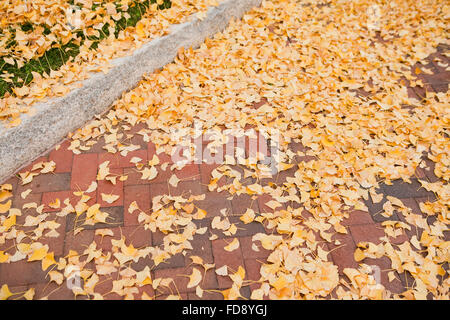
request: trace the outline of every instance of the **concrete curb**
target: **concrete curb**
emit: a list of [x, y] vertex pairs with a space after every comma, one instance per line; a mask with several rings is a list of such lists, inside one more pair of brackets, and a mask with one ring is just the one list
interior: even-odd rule
[[97, 115], [108, 109], [114, 101], [120, 97], [122, 93], [135, 87], [145, 73], [149, 73], [173, 61], [180, 47], [198, 47], [205, 39], [224, 29], [232, 17], [241, 18], [245, 12], [256, 6], [260, 6], [261, 0], [226, 0], [218, 6], [209, 8], [207, 15], [203, 20], [195, 19], [189, 22], [174, 26], [170, 34], [147, 43], [137, 50], [130, 56], [119, 58], [112, 61], [113, 67], [107, 74], [96, 73], [84, 81], [82, 87], [73, 90], [64, 97], [57, 98], [35, 105], [37, 111], [33, 116], [23, 115], [21, 124], [17, 127], [6, 129], [0, 129], [0, 181], [2, 181], [19, 169], [59, 142], [70, 132], [78, 128]]

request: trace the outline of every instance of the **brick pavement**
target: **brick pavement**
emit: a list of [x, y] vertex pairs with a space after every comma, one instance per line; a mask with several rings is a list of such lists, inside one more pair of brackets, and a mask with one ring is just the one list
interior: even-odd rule
[[[26, 215], [38, 216], [37, 207], [44, 205], [43, 212], [55, 213], [59, 210], [48, 206], [56, 199], [68, 199], [74, 204], [78, 198], [73, 193], [85, 189], [96, 179], [99, 163], [110, 161], [111, 173], [118, 176], [126, 175], [129, 179], [113, 184], [105, 180], [99, 182], [98, 188], [90, 197], [89, 204], [100, 203], [101, 209], [110, 213], [111, 221], [89, 226], [75, 236], [73, 232], [77, 222], [73, 215], [60, 218], [60, 237], [43, 239], [54, 252], [56, 260], [67, 255], [70, 250], [82, 251], [93, 241], [106, 252], [111, 249], [111, 239], [119, 239], [122, 234], [137, 247], [162, 245], [162, 235], [160, 231], [152, 232], [141, 227], [137, 216], [126, 211], [132, 202], [136, 201], [141, 211], [150, 212], [152, 197], [167, 193], [174, 195], [187, 194], [206, 194], [205, 200], [199, 201], [198, 206], [208, 211], [208, 218], [197, 222], [201, 226], [209, 226], [213, 217], [219, 215], [219, 211], [225, 208], [231, 220], [238, 228], [236, 234], [228, 236], [221, 234], [216, 240], [210, 240], [208, 234], [194, 237], [192, 243], [193, 249], [185, 255], [177, 254], [156, 267], [150, 259], [143, 259], [136, 263], [139, 270], [149, 265], [152, 279], [163, 278], [173, 278], [171, 282], [154, 290], [150, 284], [139, 288], [132, 294], [139, 299], [144, 292], [147, 296], [159, 299], [175, 296], [191, 299], [199, 299], [192, 288], [187, 288], [188, 278], [183, 275], [191, 274], [193, 266], [189, 257], [193, 255], [199, 256], [207, 263], [214, 263], [217, 269], [224, 265], [236, 271], [241, 265], [245, 270], [249, 282], [240, 292], [249, 299], [251, 291], [257, 287], [260, 265], [265, 262], [270, 252], [260, 247], [255, 251], [251, 239], [252, 235], [261, 232], [272, 232], [257, 222], [245, 225], [237, 218], [251, 207], [256, 213], [271, 210], [265, 205], [271, 196], [255, 198], [247, 195], [236, 196], [230, 200], [228, 192], [209, 192], [206, 186], [216, 165], [189, 165], [174, 173], [182, 180], [175, 189], [166, 182], [172, 173], [168, 167], [164, 172], [162, 164], [157, 165], [158, 177], [153, 181], [142, 180], [130, 161], [134, 156], [148, 161], [156, 154], [153, 143], [146, 143], [136, 134], [134, 144], [140, 145], [140, 149], [129, 153], [126, 157], [109, 153], [101, 148], [101, 144], [80, 154], [73, 154], [68, 148], [70, 143], [67, 139], [57, 148], [50, 151], [19, 172], [23, 172], [42, 161], [53, 161], [57, 164], [54, 172], [37, 176], [30, 184], [22, 186], [18, 177], [14, 176], [3, 182], [12, 184], [14, 192], [13, 207], [22, 208], [25, 203], [35, 202], [35, 207], [23, 210], [24, 214], [18, 223], [23, 223]], [[366, 202], [369, 211], [352, 210], [343, 225], [349, 232], [345, 234], [334, 234], [333, 241], [338, 240], [339, 244], [328, 243], [326, 247], [331, 253], [331, 261], [338, 266], [340, 274], [345, 267], [358, 267], [353, 255], [358, 242], [367, 241], [378, 243], [384, 234], [381, 223], [387, 220], [402, 220], [396, 213], [387, 218], [380, 215], [384, 201], [374, 204], [369, 196]], [[64, 286], [59, 287], [49, 281], [39, 262], [21, 261], [0, 265], [0, 284], [8, 284], [11, 291], [16, 292], [36, 288], [36, 298], [63, 299], [74, 299], [74, 294]], [[398, 180], [389, 185], [381, 183], [378, 192], [386, 196], [390, 195], [401, 199], [406, 206], [419, 213], [419, 202], [436, 200], [434, 194], [423, 189], [417, 179], [412, 179], [412, 183], [408, 184]], [[436, 64], [433, 59], [438, 58], [449, 63], [449, 59], [441, 53], [448, 48], [440, 44], [436, 53], [429, 58], [429, 67], [436, 73], [432, 75], [418, 74], [426, 87], [408, 87], [409, 96], [419, 98], [428, 90], [447, 92], [450, 72]], [[212, 269], [207, 271], [202, 283], [205, 299], [221, 299], [222, 295], [217, 291], [228, 289], [231, 284], [230, 278], [218, 275]], [[378, 265], [382, 271], [382, 284], [394, 293], [399, 293], [412, 284], [407, 274], [396, 274], [398, 280], [388, 282], [387, 273], [390, 269], [389, 260], [385, 259], [368, 259], [365, 263]], [[95, 290], [108, 299], [120, 299], [118, 295], [110, 292], [115, 274], [102, 276]], [[416, 177], [433, 182], [437, 180], [431, 167], [417, 169]], [[101, 193], [111, 193], [119, 195], [119, 199], [111, 204], [101, 200]], [[113, 237], [100, 237], [94, 233], [100, 228], [107, 228], [113, 231]], [[239, 249], [228, 252], [223, 248], [235, 239], [239, 241]], [[6, 251], [15, 244], [8, 239], [0, 248]], [[30, 188], [31, 192], [24, 201], [20, 194]], [[400, 235], [398, 239], [408, 239], [416, 232]], [[287, 178], [278, 176], [268, 180], [273, 182]], [[293, 144], [292, 152], [303, 147]], [[170, 157], [159, 157], [170, 162]]]

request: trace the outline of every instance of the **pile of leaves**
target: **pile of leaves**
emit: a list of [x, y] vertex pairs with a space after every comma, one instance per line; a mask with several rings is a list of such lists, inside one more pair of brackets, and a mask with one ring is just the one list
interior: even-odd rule
[[[2, 10], [7, 18], [1, 24], [0, 59], [1, 70], [3, 74], [0, 83], [0, 97], [4, 96], [6, 92], [14, 93], [13, 88], [29, 84], [33, 78], [32, 72], [50, 74], [51, 70], [56, 71], [68, 60], [79, 54], [79, 48], [86, 39], [93, 41], [90, 48], [94, 49], [98, 47], [98, 42], [107, 37], [112, 31], [117, 39], [119, 32], [130, 26], [134, 27], [147, 11], [152, 2], [156, 4], [156, 0], [148, 1], [123, 2], [119, 3], [109, 2], [97, 4], [90, 1], [51, 1], [26, 3], [10, 0], [1, 2]], [[158, 9], [170, 8], [170, 0], [158, 5]], [[75, 22], [81, 23], [74, 26]]]
[[[421, 101], [409, 98], [402, 79], [407, 79], [411, 86], [425, 86], [411, 71], [410, 67], [434, 52], [439, 43], [448, 43], [445, 28], [449, 7], [440, 1], [346, 1], [336, 0], [320, 6], [305, 0], [266, 1], [199, 48], [181, 51], [176, 60], [158, 72], [149, 75], [134, 89], [115, 102], [110, 112], [71, 134], [71, 149], [75, 154], [88, 150], [102, 138], [106, 151], [124, 156], [140, 147], [129, 143], [127, 131], [136, 124], [146, 124], [137, 134], [155, 143], [157, 154], [172, 154], [183, 141], [184, 132], [192, 133], [194, 123], [201, 123], [204, 130], [239, 132], [249, 127], [266, 132], [270, 141], [272, 132], [282, 132], [279, 148], [282, 172], [288, 173], [285, 181], [278, 183], [270, 178], [270, 169], [262, 162], [240, 156], [235, 159], [225, 158], [225, 162], [211, 173], [209, 192], [228, 192], [231, 198], [243, 194], [269, 197], [267, 212], [255, 213], [250, 207], [239, 217], [244, 225], [254, 221], [262, 223], [271, 233], [253, 235], [253, 242], [272, 252], [260, 270], [260, 286], [251, 293], [252, 299], [316, 299], [325, 298], [354, 299], [449, 299], [449, 281], [448, 273], [449, 241], [444, 238], [449, 226], [450, 178], [448, 93], [427, 92]], [[156, 265], [174, 255], [189, 252], [191, 239], [207, 231], [192, 222], [207, 217], [209, 213], [194, 205], [192, 201], [208, 197], [208, 193], [198, 198], [166, 195], [153, 198], [151, 212], [142, 212], [134, 202], [127, 213], [138, 212], [140, 222], [145, 228], [165, 233], [162, 246], [135, 249], [125, 238], [112, 241], [112, 251], [99, 250], [93, 242], [84, 252], [74, 252], [56, 262], [40, 238], [44, 233], [54, 235], [55, 221], [48, 221], [45, 213], [37, 220], [28, 217], [27, 225], [36, 227], [30, 238], [15, 221], [22, 211], [5, 201], [0, 209], [0, 239], [16, 239], [16, 244], [11, 253], [0, 252], [0, 262], [9, 263], [26, 258], [30, 261], [41, 260], [43, 269], [53, 266], [51, 280], [61, 285], [70, 275], [71, 265], [82, 271], [85, 286], [74, 294], [100, 299], [104, 298], [94, 290], [100, 276], [118, 271], [120, 276], [114, 283], [114, 292], [126, 298], [136, 298], [139, 287], [151, 284], [154, 289], [170, 286], [171, 278], [151, 279], [149, 269], [135, 270], [127, 262], [150, 256]], [[424, 151], [435, 165], [436, 182], [420, 181], [425, 189], [434, 193], [437, 201], [421, 203], [422, 214], [417, 214], [396, 197], [388, 197], [383, 214], [389, 216], [395, 211], [403, 217], [402, 222], [383, 222], [385, 235], [379, 244], [360, 242], [354, 256], [360, 268], [346, 268], [342, 276], [320, 243], [340, 244], [335, 235], [349, 233], [343, 225], [353, 210], [367, 210], [364, 199], [380, 202], [383, 196], [376, 192], [381, 183], [389, 184], [398, 178], [409, 184], [416, 170], [425, 166]], [[194, 266], [188, 285], [202, 298], [201, 280], [204, 273], [211, 272], [230, 277], [234, 285], [221, 292], [226, 299], [242, 298], [241, 288], [249, 284], [243, 267], [230, 271], [228, 267], [205, 264], [199, 257], [191, 256]], [[394, 294], [376, 282], [364, 259], [387, 257], [391, 263], [390, 280], [395, 280], [395, 272], [408, 274], [415, 280], [405, 292]], [[80, 190], [80, 200], [74, 207], [66, 201], [59, 215], [85, 216], [84, 223], [95, 224], [108, 219], [98, 206], [85, 204], [96, 187], [94, 180], [88, 190]], [[152, 180], [157, 174], [153, 168], [160, 162], [160, 155], [144, 163], [138, 158], [132, 160], [143, 179]], [[215, 217], [211, 228], [230, 236], [236, 232], [236, 226], [225, 217]], [[30, 171], [21, 174], [23, 183], [53, 169], [52, 163], [43, 163]], [[420, 234], [398, 245], [390, 241], [405, 230], [421, 230]], [[100, 164], [97, 179], [127, 179], [110, 174], [108, 162]], [[381, 13], [373, 25], [368, 24], [373, 5], [377, 5]], [[225, 143], [224, 134], [217, 134], [211, 149]], [[3, 186], [2, 200], [6, 201], [11, 195], [10, 186]], [[231, 252], [238, 248], [239, 242], [231, 242], [224, 249]], [[302, 149], [293, 153], [291, 149], [292, 144], [300, 144]], [[1, 295], [8, 298], [11, 293], [4, 285]], [[176, 186], [179, 179], [171, 177], [169, 184]], [[93, 260], [96, 270], [84, 268]], [[99, 235], [108, 236], [108, 230], [98, 230]], [[368, 92], [369, 96], [358, 94], [358, 90]], [[426, 217], [436, 217], [431, 223]]]
[[202, 15], [208, 6], [219, 4], [214, 0], [196, 1], [178, 0], [174, 1], [164, 0], [138, 0], [108, 1], [96, 2], [91, 0], [51, 1], [36, 1], [30, 2], [5, 0], [0, 2], [0, 10], [5, 18], [0, 21], [0, 99], [0, 119], [6, 121], [6, 125], [13, 126], [20, 124], [18, 117], [21, 113], [30, 111], [29, 105], [48, 97], [65, 95], [79, 81], [87, 78], [89, 72], [107, 72], [110, 59], [130, 54], [144, 43], [168, 33], [170, 24], [182, 23], [192, 14], [198, 12]]

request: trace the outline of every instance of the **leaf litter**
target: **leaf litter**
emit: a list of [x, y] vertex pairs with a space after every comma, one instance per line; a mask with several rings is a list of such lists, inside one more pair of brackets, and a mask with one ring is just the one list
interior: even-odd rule
[[[125, 156], [140, 146], [125, 144], [120, 133], [139, 123], [146, 124], [138, 133], [147, 142], [153, 142], [158, 156], [147, 163], [137, 159], [132, 161], [145, 181], [156, 177], [155, 168], [163, 153], [170, 154], [183, 142], [183, 134], [170, 134], [177, 131], [192, 134], [194, 120], [215, 133], [210, 150], [226, 143], [224, 128], [238, 132], [249, 126], [260, 131], [269, 128], [281, 131], [280, 152], [283, 170], [289, 173], [283, 182], [261, 182], [272, 177], [266, 165], [243, 156], [234, 159], [226, 158], [224, 163], [211, 172], [208, 192], [228, 192], [231, 199], [244, 193], [252, 197], [267, 195], [272, 199], [265, 202], [268, 209], [258, 213], [248, 207], [239, 218], [244, 225], [255, 221], [263, 224], [271, 233], [257, 233], [252, 238], [252, 248], [261, 247], [271, 253], [260, 269], [259, 287], [251, 292], [251, 299], [329, 299], [449, 299], [448, 261], [449, 243], [445, 235], [449, 222], [449, 171], [448, 93], [427, 92], [421, 101], [409, 97], [403, 79], [407, 79], [411, 86], [424, 87], [410, 67], [435, 52], [438, 43], [447, 43], [444, 18], [450, 7], [438, 1], [392, 1], [388, 2], [358, 1], [332, 1], [325, 5], [314, 5], [307, 1], [281, 1], [266, 1], [212, 39], [208, 39], [197, 49], [181, 50], [175, 61], [153, 74], [147, 75], [138, 87], [124, 94], [106, 115], [95, 120], [70, 135], [72, 152], [77, 153], [88, 150], [105, 136], [105, 150]], [[189, 254], [195, 235], [206, 233], [193, 222], [208, 217], [208, 211], [195, 207], [194, 202], [208, 198], [208, 194], [177, 196], [167, 194], [153, 197], [151, 209], [145, 213], [134, 201], [124, 213], [137, 215], [141, 228], [165, 234], [161, 245], [136, 248], [123, 236], [118, 240], [112, 239], [112, 250], [100, 249], [93, 241], [82, 253], [71, 249], [67, 256], [55, 260], [48, 246], [39, 241], [45, 229], [56, 230], [58, 223], [39, 208], [39, 216], [28, 219], [26, 224], [36, 229], [25, 232], [16, 220], [25, 208], [11, 208], [9, 202], [3, 202], [0, 220], [0, 243], [13, 238], [16, 244], [10, 250], [0, 251], [0, 263], [12, 263], [19, 260], [42, 261], [43, 269], [52, 268], [49, 278], [58, 284], [70, 279], [72, 269], [80, 270], [84, 285], [73, 293], [95, 299], [107, 298], [94, 290], [101, 277], [114, 276], [112, 292], [127, 299], [153, 297], [139, 293], [138, 288], [149, 285], [158, 293], [164, 288], [168, 299], [180, 298], [179, 292], [172, 291], [173, 278], [152, 278], [149, 267], [135, 271], [130, 263], [149, 257], [156, 267], [176, 254]], [[439, 179], [435, 183], [419, 180], [425, 189], [434, 193], [437, 200], [419, 203], [422, 214], [418, 214], [395, 197], [389, 197], [383, 206], [382, 215], [389, 217], [395, 212], [402, 217], [401, 221], [387, 221], [381, 224], [385, 234], [378, 243], [359, 242], [353, 255], [359, 268], [346, 268], [340, 273], [324, 244], [341, 244], [336, 238], [336, 234], [346, 234], [345, 220], [359, 210], [368, 211], [364, 201], [371, 197], [376, 204], [384, 198], [376, 192], [382, 182], [388, 185], [399, 178], [409, 184], [417, 169], [424, 167], [423, 152], [434, 164], [434, 173]], [[231, 288], [219, 291], [227, 299], [243, 299], [241, 288], [255, 282], [248, 280], [243, 265], [234, 270], [226, 265], [206, 265], [200, 257], [191, 256], [193, 266], [188, 285], [200, 297], [208, 290], [202, 287], [202, 280], [208, 271], [231, 278]], [[86, 215], [84, 224], [104, 223], [108, 217], [97, 204], [88, 205], [89, 195], [97, 185], [91, 185], [90, 190], [77, 190], [78, 202], [74, 207], [66, 200], [57, 216]], [[398, 281], [396, 273], [407, 273], [413, 280], [402, 293], [392, 293], [376, 280], [364, 259], [388, 257], [391, 265], [388, 275], [390, 281]], [[39, 174], [50, 174], [52, 164], [42, 164], [21, 175], [23, 185]], [[233, 233], [225, 211], [214, 218], [212, 230]], [[375, 25], [368, 25], [370, 7], [376, 4], [381, 12]], [[5, 183], [1, 188], [2, 200], [8, 200], [13, 187]], [[418, 233], [402, 243], [391, 241], [411, 230]], [[6, 284], [0, 290], [0, 298], [9, 298], [13, 295]], [[108, 175], [107, 165], [102, 164], [97, 179], [105, 179]], [[231, 253], [240, 246], [233, 240], [223, 248]], [[179, 179], [173, 175], [168, 183], [176, 187]], [[102, 238], [112, 236], [107, 231], [97, 231]], [[358, 94], [358, 89], [370, 93], [370, 97]], [[301, 145], [300, 151], [293, 151], [292, 145]]]

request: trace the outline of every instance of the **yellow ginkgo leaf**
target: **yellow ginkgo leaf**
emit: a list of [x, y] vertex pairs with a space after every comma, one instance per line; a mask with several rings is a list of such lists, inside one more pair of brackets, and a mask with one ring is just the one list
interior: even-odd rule
[[63, 278], [64, 280], [63, 274], [57, 271], [53, 270], [54, 271], [50, 271], [48, 274], [50, 277], [50, 281], [54, 281], [56, 284], [61, 285], [63, 282]]
[[145, 31], [145, 24], [143, 22], [139, 21], [136, 25], [135, 30], [138, 36], [139, 35], [140, 37], [144, 37], [146, 36]]
[[59, 198], [56, 198], [54, 201], [49, 203], [48, 206], [51, 208], [58, 209], [60, 207], [61, 203]]
[[227, 251], [230, 252], [231, 252], [237, 249], [238, 247], [239, 249], [239, 240], [236, 238], [234, 238], [232, 242], [223, 248]]
[[196, 289], [196, 295], [201, 298], [202, 298], [204, 290], [199, 286], [197, 286]]
[[42, 270], [44, 271], [48, 269], [51, 265], [56, 264], [56, 262], [54, 258], [54, 252], [50, 252], [52, 253], [48, 253], [42, 260]]
[[240, 217], [240, 220], [244, 222], [244, 224], [247, 224], [252, 222], [253, 220], [254, 222], [255, 214], [255, 213], [253, 209], [248, 208], [244, 214]]
[[129, 205], [128, 209], [128, 213], [130, 213], [130, 214], [134, 212], [134, 211], [139, 209], [138, 205], [136, 201], [134, 201]]
[[13, 294], [9, 289], [7, 284], [4, 284], [0, 289], [0, 300], [7, 300], [10, 296], [14, 295]]
[[203, 265], [203, 263], [204, 263], [202, 258], [198, 256], [190, 256], [190, 258], [192, 261], [192, 263], [196, 264]]
[[26, 293], [22, 296], [27, 300], [33, 300], [33, 298], [35, 294], [35, 290], [34, 288], [30, 288], [30, 289], [26, 291]]
[[28, 189], [22, 192], [21, 193], [21, 198], [24, 199], [32, 192], [32, 189]]
[[177, 187], [178, 183], [180, 180], [174, 173], [169, 180], [168, 179], [169, 184], [173, 186], [173, 187]]
[[204, 219], [206, 217], [207, 213], [205, 210], [198, 208], [196, 213], [193, 215], [193, 219], [198, 219], [196, 220]]
[[3, 227], [5, 227], [5, 231], [8, 231], [12, 226], [16, 224], [16, 215], [11, 215], [9, 218], [5, 219], [3, 223]]
[[278, 278], [275, 282], [271, 284], [275, 289], [279, 291], [285, 287], [286, 287], [287, 283], [286, 279], [282, 274], [282, 276]]
[[189, 277], [189, 282], [187, 286], [187, 288], [191, 288], [199, 284], [202, 279], [202, 274], [198, 269], [194, 268], [192, 273]]
[[144, 180], [151, 180], [155, 178], [157, 176], [158, 172], [156, 168], [154, 167], [150, 167], [152, 168], [146, 168], [140, 172], [142, 173], [141, 179]]
[[150, 161], [148, 161], [148, 165], [153, 166], [158, 165], [160, 162], [159, 158], [155, 153]]
[[223, 276], [227, 276], [228, 274], [228, 269], [227, 265], [225, 265], [215, 270], [216, 274]]
[[1, 204], [0, 205], [0, 214], [6, 213], [11, 207], [12, 201], [10, 200], [5, 203]]
[[86, 191], [84, 192], [89, 193], [90, 193], [96, 190], [98, 185], [97, 182], [93, 181], [92, 181], [90, 185]]
[[109, 161], [105, 161], [99, 165], [99, 168], [97, 176], [97, 180], [103, 180], [110, 174], [109, 167]]
[[9, 254], [4, 252], [5, 251], [0, 251], [0, 263], [4, 263], [8, 261], [9, 257]]
[[321, 141], [322, 145], [326, 147], [330, 147], [334, 145], [336, 143], [332, 141], [327, 137], [326, 136], [322, 136]]
[[114, 202], [120, 198], [120, 196], [119, 195], [107, 194], [101, 193], [102, 200], [108, 203], [109, 204], [113, 203]]
[[46, 257], [48, 249], [48, 246], [43, 246], [38, 249], [34, 250], [32, 254], [29, 258], [28, 260], [29, 262], [34, 261], [38, 261], [44, 259], [44, 257]]
[[5, 200], [11, 197], [12, 195], [13, 194], [9, 191], [7, 190], [3, 190], [1, 191], [0, 192], [0, 202]]
[[365, 255], [363, 251], [361, 249], [357, 248], [354, 253], [354, 258], [356, 262], [362, 261], [365, 257]]

